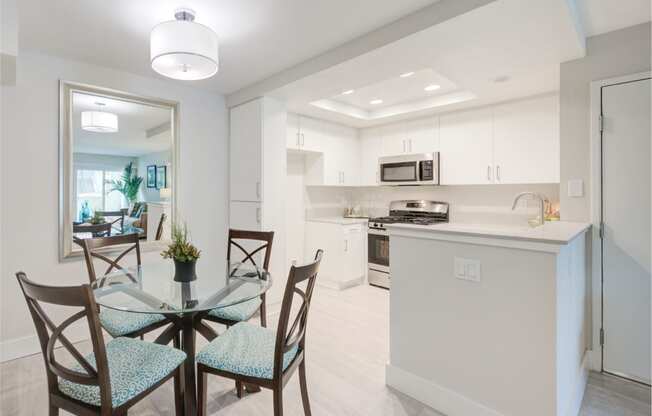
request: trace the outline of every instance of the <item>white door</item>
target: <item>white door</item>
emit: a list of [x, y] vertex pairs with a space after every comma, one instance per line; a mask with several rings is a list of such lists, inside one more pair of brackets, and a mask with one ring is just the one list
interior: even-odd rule
[[492, 151], [492, 113], [491, 109], [476, 110], [442, 115], [439, 120], [440, 126], [439, 130], [440, 136], [440, 166], [441, 170], [440, 179], [442, 185], [465, 184], [485, 184], [494, 182]]
[[650, 267], [651, 233], [650, 170], [651, 140], [650, 117], [650, 93], [651, 83], [649, 79], [632, 81], [602, 87], [601, 94], [604, 125], [602, 136], [603, 178], [602, 184], [604, 235], [602, 242], [603, 284], [603, 327], [604, 333], [603, 356], [603, 369], [608, 372], [650, 383]]
[[230, 109], [230, 199], [238, 201], [260, 201], [262, 193], [261, 173], [262, 165], [262, 104], [259, 99]]
[[494, 107], [494, 174], [497, 183], [513, 184], [524, 183], [558, 183], [560, 166], [559, 115], [558, 95], [547, 96], [500, 105]]

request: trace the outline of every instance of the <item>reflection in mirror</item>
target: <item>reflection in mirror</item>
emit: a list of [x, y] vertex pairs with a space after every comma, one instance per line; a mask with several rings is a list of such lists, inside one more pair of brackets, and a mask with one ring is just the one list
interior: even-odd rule
[[161, 242], [169, 238], [172, 215], [174, 159], [174, 106], [105, 93], [101, 90], [73, 87], [67, 83], [62, 89], [62, 94], [66, 94], [67, 110], [64, 132], [70, 137], [62, 137], [62, 145], [68, 144], [70, 149], [62, 149], [62, 155], [67, 155], [68, 160], [63, 169], [67, 191], [63, 195], [67, 218], [63, 218], [63, 257], [80, 252], [79, 242], [86, 238], [137, 233], [142, 242]]

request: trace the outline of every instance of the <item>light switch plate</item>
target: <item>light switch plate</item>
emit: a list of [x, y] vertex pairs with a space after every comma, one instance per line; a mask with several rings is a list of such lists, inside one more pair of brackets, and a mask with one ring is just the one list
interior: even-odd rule
[[481, 265], [479, 260], [469, 259], [458, 257], [454, 257], [454, 269], [455, 277], [462, 280], [477, 282], [481, 282]]
[[568, 192], [568, 197], [583, 197], [584, 195], [584, 191], [583, 180], [579, 179], [573, 179], [568, 181], [567, 188], [568, 186], [567, 194]]
[[454, 272], [456, 277], [465, 280], [466, 272], [466, 268], [465, 259], [457, 257], [455, 257], [454, 260]]

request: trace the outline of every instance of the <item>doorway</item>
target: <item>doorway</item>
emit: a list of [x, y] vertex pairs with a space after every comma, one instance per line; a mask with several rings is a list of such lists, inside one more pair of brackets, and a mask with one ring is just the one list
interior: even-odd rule
[[600, 144], [601, 154], [600, 191], [601, 197], [600, 224], [601, 298], [601, 319], [600, 342], [602, 349], [602, 371], [650, 385], [650, 311], [651, 193], [651, 166], [650, 89], [652, 85], [649, 75], [605, 83], [600, 88]]

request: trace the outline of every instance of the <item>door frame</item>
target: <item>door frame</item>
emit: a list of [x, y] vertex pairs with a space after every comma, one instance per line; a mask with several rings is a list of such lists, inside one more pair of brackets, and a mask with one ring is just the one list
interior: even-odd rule
[[[628, 75], [593, 81], [590, 85], [590, 160], [591, 196], [590, 205], [592, 230], [591, 245], [591, 316], [592, 320], [591, 351], [591, 368], [595, 371], [604, 372], [604, 348], [601, 342], [601, 331], [603, 327], [603, 281], [602, 258], [602, 240], [600, 234], [603, 202], [602, 195], [602, 164], [603, 160], [602, 147], [601, 115], [602, 111], [602, 88], [607, 86], [644, 80], [652, 77], [652, 72], [646, 71]], [[609, 373], [621, 377], [638, 382], [642, 382], [626, 375]]]

